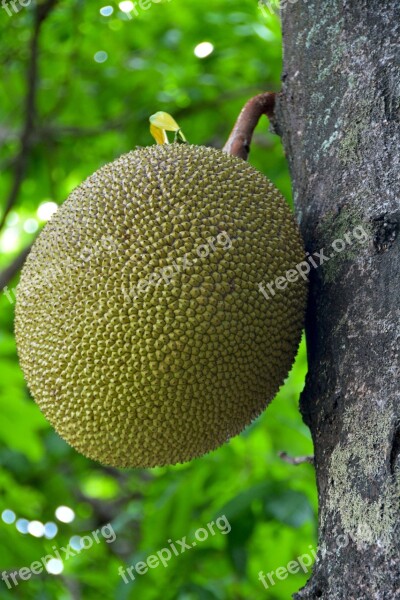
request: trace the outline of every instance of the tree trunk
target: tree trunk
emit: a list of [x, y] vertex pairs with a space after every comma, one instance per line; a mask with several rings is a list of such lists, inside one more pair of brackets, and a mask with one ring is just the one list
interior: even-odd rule
[[310, 582], [294, 597], [298, 599], [400, 599], [400, 239], [398, 235], [400, 218], [400, 89], [399, 46], [400, 0], [299, 0], [291, 1], [283, 11], [284, 56], [283, 90], [278, 98], [275, 127], [282, 136], [291, 169], [296, 211], [308, 252], [317, 252], [310, 273], [310, 294], [306, 328], [308, 344], [309, 371], [301, 402], [303, 418], [311, 430], [315, 447], [316, 471], [319, 496], [319, 554]]

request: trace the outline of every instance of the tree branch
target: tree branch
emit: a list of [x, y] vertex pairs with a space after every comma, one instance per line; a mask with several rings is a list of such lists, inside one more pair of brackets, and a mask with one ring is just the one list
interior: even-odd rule
[[292, 457], [285, 452], [283, 451], [278, 453], [278, 455], [281, 459], [287, 463], [292, 465], [297, 466], [301, 464], [308, 463], [313, 465], [314, 463], [314, 456], [309, 455], [305, 456]]
[[271, 119], [274, 113], [275, 101], [276, 94], [272, 92], [267, 92], [258, 95], [252, 98], [245, 104], [225, 145], [223, 151], [234, 156], [247, 160], [248, 155], [250, 150], [250, 146], [254, 130], [259, 121], [260, 117], [264, 114]]
[[25, 261], [31, 249], [32, 244], [30, 244], [26, 247], [25, 247], [9, 266], [0, 273], [0, 290], [3, 290], [17, 273], [21, 268]]
[[37, 109], [36, 104], [36, 96], [38, 76], [39, 41], [42, 25], [49, 14], [55, 5], [57, 0], [48, 0], [43, 4], [36, 6], [34, 27], [30, 45], [30, 58], [27, 71], [27, 92], [25, 102], [25, 121], [21, 132], [19, 152], [14, 163], [14, 170], [13, 183], [6, 201], [4, 211], [0, 221], [0, 231], [4, 226], [7, 216], [17, 199], [22, 182], [25, 174], [32, 135], [35, 125], [36, 113]]

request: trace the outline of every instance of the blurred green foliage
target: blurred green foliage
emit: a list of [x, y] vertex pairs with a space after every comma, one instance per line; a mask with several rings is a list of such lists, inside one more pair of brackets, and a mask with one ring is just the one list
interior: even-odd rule
[[[57, 522], [59, 531], [52, 540], [17, 531], [16, 524], [0, 521], [0, 572], [17, 570], [68, 544], [72, 536], [83, 536], [111, 521], [117, 537], [112, 544], [101, 538], [99, 543], [64, 562], [62, 574], [37, 574], [10, 590], [0, 580], [0, 598], [142, 600], [285, 599], [304, 584], [307, 576], [302, 573], [289, 576], [266, 591], [257, 577], [260, 570], [266, 573], [286, 564], [315, 545], [316, 493], [312, 466], [291, 467], [276, 456], [281, 449], [293, 455], [312, 454], [310, 435], [298, 412], [298, 399], [305, 380], [306, 362], [304, 342], [289, 378], [268, 410], [243, 433], [215, 452], [187, 464], [166, 468], [121, 471], [105, 468], [82, 457], [64, 443], [50, 427], [28, 394], [18, 362], [13, 334], [13, 295], [10, 301], [3, 292], [0, 296], [0, 511], [8, 509], [27, 521]], [[0, 236], [0, 269], [5, 268], [36, 235], [35, 230], [44, 224], [36, 209], [48, 200], [60, 204], [74, 187], [97, 168], [136, 146], [152, 144], [147, 118], [159, 109], [173, 114], [191, 143], [222, 146], [244, 101], [259, 91], [279, 89], [281, 66], [280, 24], [277, 17], [260, 11], [255, 0], [215, 0], [210, 6], [199, 0], [154, 3], [130, 17], [113, 4], [67, 0], [58, 2], [41, 29], [35, 126], [27, 158], [27, 168], [18, 197]], [[13, 164], [20, 147], [35, 8], [34, 2], [11, 16], [0, 10], [1, 69], [0, 106], [1, 171], [0, 196], [3, 210], [13, 179]], [[171, 559], [167, 567], [159, 566], [126, 585], [117, 572], [121, 564], [125, 568], [185, 536], [193, 539], [194, 532], [224, 513], [233, 527], [227, 536], [219, 532], [189, 551]], [[290, 182], [280, 139], [268, 132], [265, 119], [257, 129], [249, 161], [266, 174], [290, 200]], [[76, 516], [71, 523], [58, 522], [53, 514], [60, 504], [72, 507]], [[215, 46], [209, 57], [197, 58], [193, 49], [206, 40]], [[112, 5], [113, 13], [104, 17], [99, 10]], [[9, 285], [10, 290], [17, 284], [18, 276]]]

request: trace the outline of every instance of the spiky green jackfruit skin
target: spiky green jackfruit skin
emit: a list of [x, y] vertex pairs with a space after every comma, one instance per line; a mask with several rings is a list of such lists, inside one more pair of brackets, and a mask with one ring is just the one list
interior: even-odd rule
[[306, 299], [306, 284], [301, 277], [266, 299], [259, 289], [259, 283], [269, 284], [305, 259], [299, 232], [287, 204], [271, 183], [248, 163], [217, 150], [199, 146], [174, 144], [134, 150], [97, 171], [72, 193], [40, 234], [25, 264], [18, 288], [15, 325], [20, 361], [30, 389], [38, 405], [59, 434], [79, 452], [102, 463], [119, 467], [149, 467], [187, 461], [218, 447], [256, 418], [276, 393], [292, 365], [300, 339]]

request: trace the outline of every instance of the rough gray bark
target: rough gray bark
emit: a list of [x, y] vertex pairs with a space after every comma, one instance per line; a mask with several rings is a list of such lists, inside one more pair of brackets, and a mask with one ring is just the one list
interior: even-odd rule
[[[306, 326], [309, 357], [309, 372], [301, 403], [304, 420], [310, 426], [315, 446], [316, 469], [319, 497], [319, 556], [312, 576], [305, 588], [295, 596], [299, 599], [376, 599], [393, 600], [400, 597], [400, 241], [398, 234], [400, 219], [400, 41], [400, 0], [299, 0], [283, 9], [284, 55], [283, 90], [276, 110], [277, 128], [283, 139], [291, 169], [297, 214], [308, 251], [312, 253], [323, 248], [330, 259], [310, 272], [310, 300]], [[335, 252], [330, 245], [333, 240], [345, 238], [358, 224], [368, 233], [368, 242], [347, 244], [343, 252]]]

